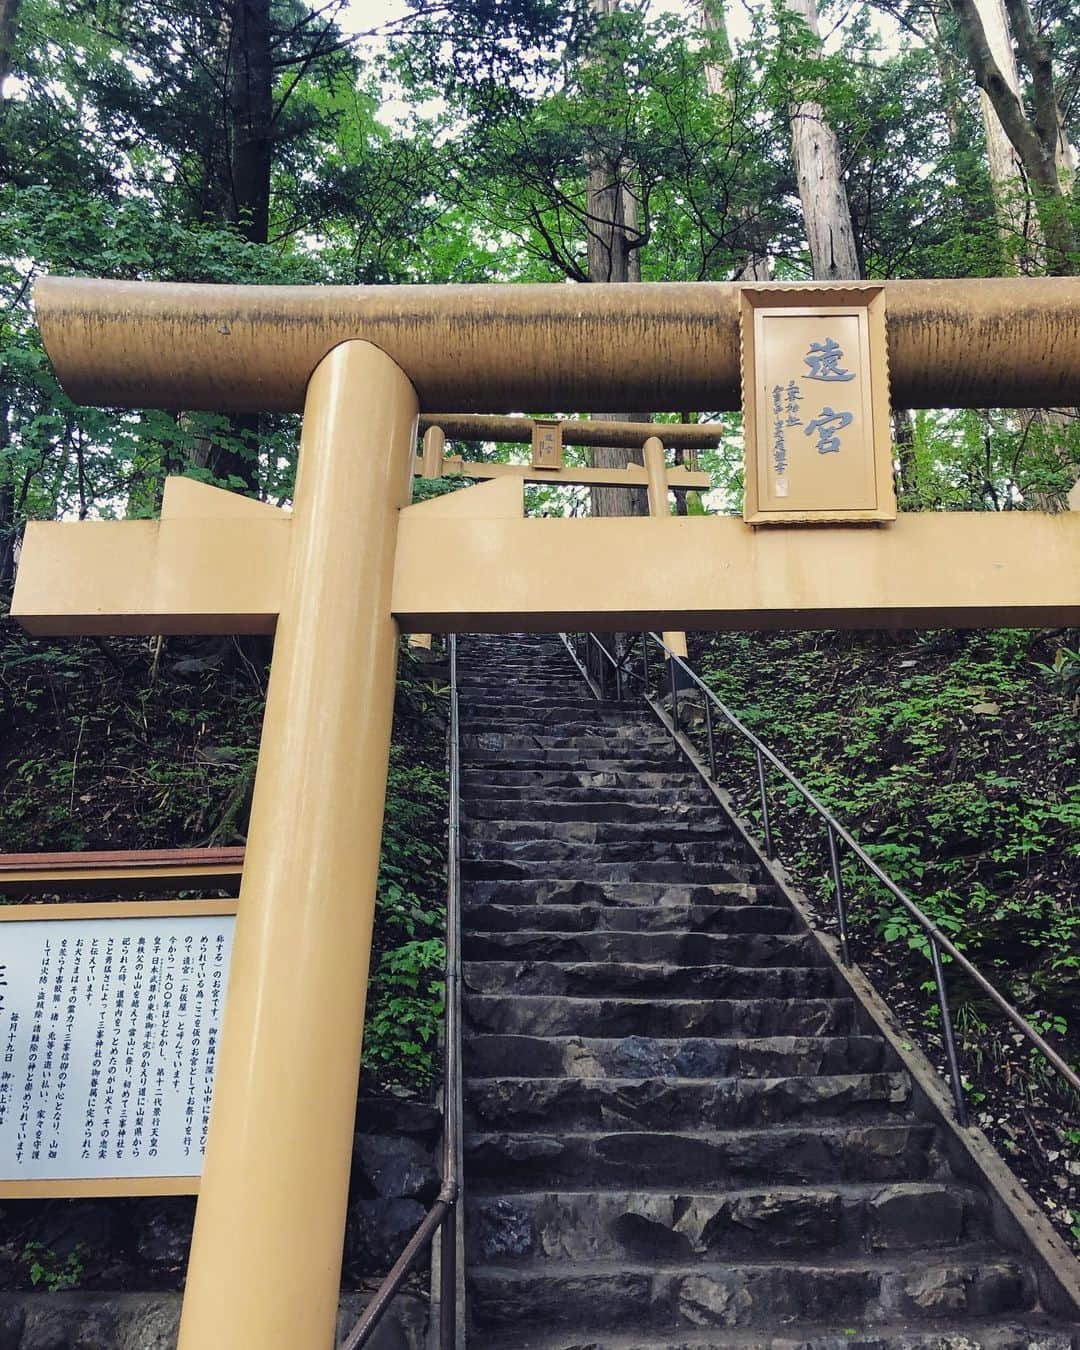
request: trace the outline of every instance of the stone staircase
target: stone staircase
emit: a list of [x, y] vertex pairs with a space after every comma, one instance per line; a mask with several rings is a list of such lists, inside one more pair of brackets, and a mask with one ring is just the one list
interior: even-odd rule
[[596, 702], [557, 637], [464, 638], [459, 646], [462, 746], [466, 1251], [471, 1350], [698, 1350], [708, 1347], [786, 1347], [790, 1350], [1060, 1350], [1080, 1345], [1077, 1329], [1045, 1318], [1031, 1262], [992, 1239], [988, 1196], [950, 1170], [937, 1127], [914, 1114], [909, 1077], [785, 896], [760, 867], [649, 710]]

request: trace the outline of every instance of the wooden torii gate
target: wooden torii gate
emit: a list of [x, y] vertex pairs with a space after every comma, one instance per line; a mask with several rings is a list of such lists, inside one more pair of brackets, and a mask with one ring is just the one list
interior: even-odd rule
[[[78, 401], [117, 406], [305, 413], [292, 513], [178, 478], [168, 482], [160, 521], [33, 523], [26, 534], [12, 614], [34, 634], [274, 633], [275, 642], [212, 1113], [181, 1327], [183, 1350], [312, 1350], [332, 1344], [390, 736], [398, 632], [1065, 624], [1080, 622], [1080, 517], [1033, 514], [906, 514], [888, 526], [764, 530], [730, 518], [523, 519], [520, 481], [507, 476], [461, 494], [408, 506], [420, 408], [491, 414], [514, 406], [628, 409], [739, 406], [739, 286], [718, 284], [333, 288], [231, 287], [48, 279], [35, 292], [45, 343], [67, 392]], [[885, 282], [891, 381], [898, 406], [1056, 406], [1080, 404], [1080, 279]]]

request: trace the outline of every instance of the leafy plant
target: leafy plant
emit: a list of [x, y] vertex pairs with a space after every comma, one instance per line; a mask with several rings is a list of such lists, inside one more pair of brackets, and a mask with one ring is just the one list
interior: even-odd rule
[[85, 1269], [83, 1258], [86, 1246], [80, 1242], [67, 1255], [62, 1257], [39, 1241], [29, 1241], [23, 1247], [18, 1260], [26, 1267], [32, 1286], [44, 1286], [50, 1294], [77, 1287]]

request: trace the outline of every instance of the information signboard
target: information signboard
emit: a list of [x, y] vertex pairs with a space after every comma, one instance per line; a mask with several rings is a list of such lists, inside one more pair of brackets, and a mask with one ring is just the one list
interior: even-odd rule
[[173, 1194], [197, 1191], [202, 1165], [235, 919], [235, 901], [210, 901], [0, 906], [0, 1197], [62, 1195]]
[[744, 519], [753, 524], [886, 521], [895, 518], [883, 290], [880, 286], [742, 288], [741, 297], [744, 432], [746, 455]]

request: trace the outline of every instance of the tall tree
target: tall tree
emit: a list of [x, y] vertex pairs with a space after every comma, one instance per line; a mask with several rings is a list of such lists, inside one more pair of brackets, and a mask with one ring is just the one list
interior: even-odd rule
[[[987, 160], [997, 217], [1007, 253], [1023, 271], [1038, 268], [1039, 245], [1037, 220], [1033, 216], [1022, 162], [1006, 131], [987, 91], [980, 87], [979, 96], [986, 146]], [[1020, 78], [1008, 28], [1008, 21], [1003, 0], [974, 0], [991, 55], [1014, 97], [1019, 101], [1021, 97]]]
[[995, 54], [976, 0], [949, 0], [959, 26], [962, 43], [976, 83], [983, 90], [1018, 157], [1031, 190], [1046, 251], [1046, 270], [1052, 275], [1075, 275], [1078, 264], [1078, 242], [1070, 198], [1071, 151], [1056, 90], [1052, 46], [1046, 35], [1038, 30], [1027, 0], [1005, 0], [1016, 63], [1026, 71], [1031, 111], [1027, 110], [1018, 89], [1014, 87]]
[[[710, 97], [719, 99], [725, 94], [725, 73], [721, 60], [730, 65], [732, 54], [724, 8], [724, 0], [700, 0], [700, 25], [712, 40], [713, 50], [705, 55], [704, 70], [706, 88]], [[771, 275], [767, 241], [761, 237], [759, 223], [762, 216], [748, 203], [740, 208], [740, 214], [747, 229], [748, 246], [745, 258], [736, 268], [732, 279], [737, 281], [758, 282], [770, 281]]]
[[[587, 250], [589, 282], [597, 283], [619, 283], [641, 280], [640, 248], [645, 241], [639, 227], [638, 202], [633, 189], [633, 166], [622, 154], [592, 152], [587, 159]], [[648, 515], [648, 499], [645, 490], [600, 486], [590, 489], [592, 515], [599, 516]], [[625, 468], [630, 462], [643, 463], [643, 451], [611, 446], [593, 448], [590, 459], [594, 467]], [[618, 14], [619, 0], [590, 0], [594, 17], [598, 22], [593, 44], [604, 44], [611, 30], [603, 23]], [[626, 412], [593, 413], [594, 420], [649, 420]]]
[[[815, 279], [824, 281], [859, 279], [862, 272], [844, 180], [838, 140], [821, 103], [812, 97], [798, 97], [789, 104], [792, 151]], [[816, 0], [782, 0], [788, 13], [801, 23], [805, 33], [803, 46], [804, 54], [820, 59], [822, 52]]]

